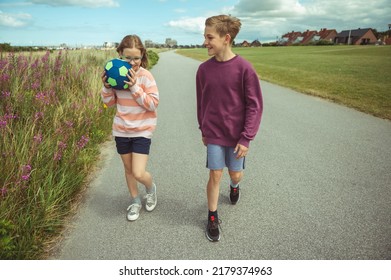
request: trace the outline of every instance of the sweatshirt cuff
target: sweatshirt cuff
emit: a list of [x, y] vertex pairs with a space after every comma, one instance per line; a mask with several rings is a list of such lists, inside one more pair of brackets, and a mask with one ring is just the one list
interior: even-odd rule
[[239, 142], [237, 143], [240, 144], [248, 148], [249, 148], [250, 144], [250, 140], [249, 140], [245, 138], [240, 138]]
[[139, 95], [138, 92], [140, 88], [138, 85], [134, 85], [134, 86], [130, 88], [130, 93], [133, 95], [139, 96], [137, 95]]
[[114, 90], [111, 88], [107, 88], [103, 86], [102, 91], [102, 92], [106, 93], [110, 93]]

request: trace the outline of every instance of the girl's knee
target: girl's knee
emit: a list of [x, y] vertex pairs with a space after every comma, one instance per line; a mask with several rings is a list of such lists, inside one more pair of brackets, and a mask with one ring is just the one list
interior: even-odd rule
[[142, 180], [143, 179], [146, 172], [143, 170], [133, 170], [132, 174], [134, 178], [138, 181]]

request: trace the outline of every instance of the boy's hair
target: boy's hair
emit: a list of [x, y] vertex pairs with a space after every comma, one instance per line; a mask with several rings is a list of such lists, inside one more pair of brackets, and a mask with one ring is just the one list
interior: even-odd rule
[[239, 19], [235, 17], [233, 17], [229, 15], [216, 15], [218, 16], [213, 16], [206, 19], [205, 23], [205, 27], [206, 26], [214, 27], [217, 33], [222, 37], [228, 34], [230, 35], [231, 39], [230, 43], [232, 44], [236, 36], [239, 32], [241, 27], [241, 23]]
[[148, 54], [139, 36], [135, 35], [128, 35], [124, 37], [119, 45], [116, 49], [118, 53], [122, 53], [125, 48], [136, 48], [140, 50], [142, 58], [141, 62], [141, 66], [146, 69], [147, 69], [149, 65]]

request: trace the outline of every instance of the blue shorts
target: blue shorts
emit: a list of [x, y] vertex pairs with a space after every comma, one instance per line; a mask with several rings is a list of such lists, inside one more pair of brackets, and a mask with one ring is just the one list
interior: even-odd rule
[[228, 147], [212, 144], [207, 144], [207, 162], [206, 167], [212, 170], [220, 170], [226, 167], [231, 171], [242, 171], [245, 167], [245, 157], [237, 159], [236, 157], [236, 153], [234, 153], [234, 147]]
[[149, 154], [151, 142], [151, 139], [143, 137], [135, 137], [131, 138], [125, 137], [115, 137], [117, 152], [120, 154], [125, 154], [134, 153], [150, 155]]

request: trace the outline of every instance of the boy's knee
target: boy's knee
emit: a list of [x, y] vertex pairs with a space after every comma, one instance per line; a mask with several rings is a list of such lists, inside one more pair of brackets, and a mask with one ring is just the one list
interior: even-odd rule
[[242, 179], [243, 173], [242, 171], [237, 172], [231, 171], [229, 173], [231, 180], [235, 183], [237, 183]]
[[222, 175], [223, 171], [221, 170], [210, 170], [210, 172], [209, 176], [210, 180], [211, 180], [215, 182], [220, 182]]

